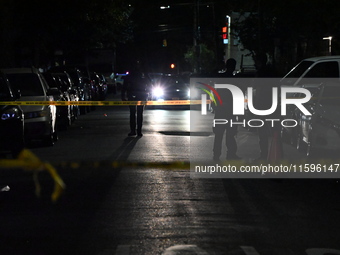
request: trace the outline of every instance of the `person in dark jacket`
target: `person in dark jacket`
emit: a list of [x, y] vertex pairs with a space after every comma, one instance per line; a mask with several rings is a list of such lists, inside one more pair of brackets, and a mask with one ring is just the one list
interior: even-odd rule
[[[219, 160], [221, 154], [222, 146], [222, 142], [224, 134], [226, 133], [226, 141], [227, 153], [226, 160], [232, 160], [241, 159], [236, 155], [237, 149], [237, 143], [235, 137], [237, 133], [237, 125], [230, 126], [228, 122], [228, 124], [218, 124], [212, 129], [215, 135], [214, 139], [213, 156], [213, 160]], [[221, 98], [223, 103], [222, 105], [215, 106], [213, 105], [215, 115], [214, 118], [217, 119], [223, 119], [236, 121], [236, 116], [233, 116], [233, 98], [231, 92], [227, 89], [216, 89]], [[223, 77], [230, 78], [235, 77], [234, 73], [236, 66], [236, 59], [231, 58], [226, 61], [226, 71], [223, 75]]]
[[[148, 97], [148, 89], [149, 81], [142, 71], [135, 69], [130, 72], [124, 79], [124, 81], [121, 92], [121, 97], [122, 101], [147, 101]], [[142, 132], [143, 118], [144, 105], [130, 105], [130, 131], [127, 136], [143, 136]]]

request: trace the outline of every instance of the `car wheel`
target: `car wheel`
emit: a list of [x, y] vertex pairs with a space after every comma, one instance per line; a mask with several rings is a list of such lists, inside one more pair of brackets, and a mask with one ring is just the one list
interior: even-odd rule
[[53, 146], [56, 140], [55, 140], [58, 136], [57, 137], [56, 132], [53, 132], [51, 127], [49, 134], [44, 137], [43, 140], [43, 144], [46, 146]]
[[53, 146], [54, 144], [54, 139], [53, 134], [51, 134], [43, 138], [43, 144], [46, 146]]
[[56, 131], [55, 131], [52, 136], [54, 141], [55, 142], [59, 140], [58, 132]]

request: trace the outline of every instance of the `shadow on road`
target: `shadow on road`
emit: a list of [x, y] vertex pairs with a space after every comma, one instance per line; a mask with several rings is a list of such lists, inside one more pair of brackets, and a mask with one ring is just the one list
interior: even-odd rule
[[142, 137], [128, 137], [124, 139], [123, 142], [119, 148], [117, 148], [115, 152], [110, 156], [110, 160], [117, 161], [126, 161], [131, 153], [134, 147], [137, 144], [138, 140]]

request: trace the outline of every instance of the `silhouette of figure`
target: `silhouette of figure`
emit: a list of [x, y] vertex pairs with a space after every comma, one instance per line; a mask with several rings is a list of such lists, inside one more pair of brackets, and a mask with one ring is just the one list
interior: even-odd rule
[[[265, 79], [258, 79], [254, 86], [256, 91], [254, 99], [254, 107], [259, 110], [265, 110], [269, 109], [272, 105], [272, 92], [273, 86], [278, 85], [268, 80], [264, 83]], [[264, 125], [257, 128], [259, 140], [260, 154], [259, 160], [267, 160], [269, 148], [269, 139], [272, 133], [271, 123], [264, 121]], [[256, 69], [257, 67], [257, 73], [256, 77], [261, 78], [273, 78], [276, 76], [273, 68], [267, 62], [267, 54], [259, 54], [255, 59]], [[263, 120], [270, 118], [270, 116], [258, 116], [256, 117]], [[277, 113], [273, 113], [271, 117], [272, 117]]]
[[[237, 143], [235, 137], [237, 133], [237, 126], [235, 125], [230, 126], [230, 120], [236, 121], [236, 116], [233, 116], [233, 98], [231, 92], [227, 89], [216, 89], [222, 100], [222, 105], [215, 106], [213, 105], [215, 115], [214, 118], [217, 119], [224, 119], [228, 120], [228, 124], [218, 124], [213, 127], [213, 131], [215, 135], [214, 139], [213, 156], [213, 160], [219, 160], [221, 155], [222, 147], [222, 143], [224, 134], [226, 133], [226, 140], [227, 154], [226, 159], [240, 159], [236, 154], [237, 150]], [[224, 73], [224, 77], [234, 77], [234, 73], [236, 66], [236, 59], [231, 58], [226, 61], [226, 72]]]
[[[137, 69], [130, 71], [130, 73], [124, 78], [124, 82], [122, 87], [121, 94], [122, 101], [147, 101], [148, 95], [147, 88], [149, 84], [149, 80], [147, 78], [144, 73]], [[128, 136], [143, 136], [142, 132], [143, 118], [144, 105], [129, 105], [130, 113], [130, 133], [128, 133]]]

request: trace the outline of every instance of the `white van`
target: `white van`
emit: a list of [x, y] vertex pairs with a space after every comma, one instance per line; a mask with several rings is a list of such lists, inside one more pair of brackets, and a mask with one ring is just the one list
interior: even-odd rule
[[[28, 142], [34, 140], [42, 140], [45, 145], [52, 146], [57, 139], [56, 120], [56, 105], [23, 105], [21, 107], [24, 113], [25, 139]], [[6, 76], [11, 84], [12, 84], [20, 90], [21, 96], [17, 101], [55, 101], [44, 78], [37, 68], [12, 68], [10, 69], [2, 69], [1, 71], [6, 74]]]

